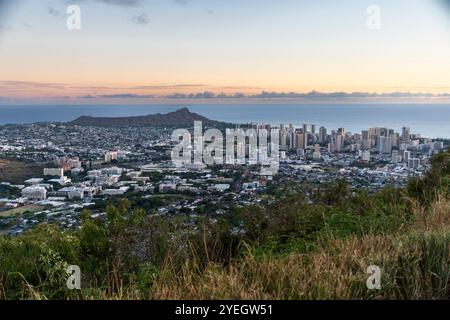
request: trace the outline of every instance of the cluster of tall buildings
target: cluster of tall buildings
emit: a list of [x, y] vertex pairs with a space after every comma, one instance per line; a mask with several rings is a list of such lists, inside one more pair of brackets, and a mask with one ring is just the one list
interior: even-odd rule
[[306, 150], [312, 150], [313, 158], [320, 159], [321, 155], [321, 148], [327, 149], [328, 153], [351, 152], [359, 152], [360, 158], [364, 161], [370, 161], [371, 157], [371, 152], [376, 152], [379, 154], [391, 155], [392, 163], [404, 163], [411, 168], [418, 168], [420, 165], [420, 159], [411, 157], [411, 151], [416, 151], [425, 147], [430, 154], [435, 150], [441, 150], [443, 147], [443, 142], [435, 141], [431, 139], [424, 139], [418, 134], [413, 134], [409, 127], [403, 127], [401, 132], [397, 132], [393, 129], [377, 127], [364, 130], [360, 133], [352, 133], [344, 128], [339, 128], [330, 132], [324, 127], [320, 127], [317, 132], [315, 124], [305, 124], [299, 128], [295, 128], [292, 124], [286, 125], [282, 124], [278, 127], [265, 124], [253, 127], [257, 129], [263, 128], [269, 130], [276, 128], [280, 130], [280, 150], [283, 152], [294, 151], [300, 156], [304, 154]]

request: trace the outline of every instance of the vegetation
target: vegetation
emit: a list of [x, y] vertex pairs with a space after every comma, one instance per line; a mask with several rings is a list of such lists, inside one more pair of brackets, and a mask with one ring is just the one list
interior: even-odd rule
[[21, 196], [21, 192], [20, 189], [4, 184], [0, 184], [0, 198], [16, 198]]
[[[386, 188], [376, 193], [370, 194], [363, 190], [353, 193], [343, 181], [319, 188], [303, 188], [301, 192], [277, 192], [277, 199], [260, 206], [241, 208], [214, 219], [204, 215], [194, 223], [185, 216], [168, 218], [150, 215], [143, 209], [131, 210], [127, 199], [108, 205], [106, 219], [93, 219], [88, 211], [82, 212], [82, 227], [76, 231], [62, 231], [51, 225], [41, 225], [23, 235], [12, 237], [0, 237], [0, 298], [53, 299], [449, 299], [450, 294], [450, 151], [434, 156], [431, 170], [424, 178], [412, 180], [405, 189]], [[79, 265], [82, 271], [82, 290], [69, 291], [66, 287], [66, 269], [68, 265]], [[381, 290], [368, 290], [366, 268], [375, 264], [382, 268]]]
[[37, 205], [27, 205], [20, 207], [11, 209], [4, 211], [0, 211], [0, 217], [10, 217], [27, 213], [34, 213], [40, 211], [44, 209], [44, 207]]

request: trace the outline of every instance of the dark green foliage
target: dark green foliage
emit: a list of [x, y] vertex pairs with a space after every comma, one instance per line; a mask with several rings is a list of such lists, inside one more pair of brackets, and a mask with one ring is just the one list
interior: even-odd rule
[[14, 198], [19, 197], [21, 196], [21, 192], [20, 189], [6, 185], [0, 184], [0, 198]]
[[78, 252], [80, 244], [79, 239], [68, 233], [62, 232], [54, 227], [46, 225], [40, 225], [34, 230], [19, 237], [7, 238], [0, 238], [0, 279], [8, 297], [15, 298], [25, 297], [29, 295], [30, 290], [37, 290], [48, 298], [61, 298], [68, 294], [64, 290], [67, 277], [65, 271], [67, 266], [78, 260]]
[[423, 206], [432, 203], [436, 199], [437, 195], [447, 194], [448, 195], [450, 191], [450, 149], [449, 151], [436, 154], [431, 161], [432, 166], [430, 171], [422, 179], [418, 178], [412, 179], [407, 186], [407, 191], [409, 196], [419, 201]]

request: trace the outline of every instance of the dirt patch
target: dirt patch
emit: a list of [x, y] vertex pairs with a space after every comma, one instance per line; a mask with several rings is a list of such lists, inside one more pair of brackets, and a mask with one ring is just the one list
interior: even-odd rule
[[42, 177], [43, 173], [43, 168], [41, 165], [19, 161], [6, 159], [0, 159], [0, 182], [8, 182], [16, 184], [22, 184], [26, 180], [35, 177]]

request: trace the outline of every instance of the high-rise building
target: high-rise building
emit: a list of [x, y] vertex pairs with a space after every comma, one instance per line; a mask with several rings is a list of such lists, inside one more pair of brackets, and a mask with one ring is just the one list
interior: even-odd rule
[[361, 135], [362, 144], [362, 148], [367, 150], [371, 148], [372, 147], [371, 138], [369, 132], [370, 131], [364, 130], [366, 131], [362, 131], [362, 137]]
[[379, 153], [391, 153], [391, 149], [392, 150], [390, 137], [382, 136], [378, 136], [377, 143], [377, 149]]
[[410, 128], [408, 127], [403, 127], [402, 129], [402, 133], [401, 137], [402, 141], [403, 141], [408, 144], [410, 143]]
[[319, 130], [319, 143], [323, 143], [326, 142], [327, 136], [327, 129], [325, 127], [321, 127]]
[[280, 130], [280, 150], [285, 151], [288, 149], [288, 133], [284, 127]]
[[332, 153], [335, 152], [335, 144], [333, 143], [329, 143], [328, 146], [328, 153]]
[[397, 164], [399, 160], [399, 152], [397, 150], [393, 150], [392, 153], [392, 158], [391, 162], [395, 164]]
[[392, 148], [394, 147], [398, 148], [400, 143], [400, 138], [398, 133], [394, 133], [394, 132], [389, 135], [390, 140], [390, 144]]
[[400, 144], [399, 142], [399, 149], [400, 151], [407, 150], [407, 144], [405, 142], [401, 142]]
[[305, 137], [308, 135], [302, 132], [300, 133], [296, 133], [296, 149], [305, 149], [307, 145], [305, 143]]
[[420, 166], [420, 159], [416, 158], [410, 158], [407, 163], [408, 164], [408, 168], [414, 169], [418, 169]]
[[289, 124], [288, 129], [288, 140], [289, 149], [291, 150], [295, 149], [295, 132], [294, 128], [292, 124]]
[[338, 134], [336, 137], [336, 151], [338, 152], [342, 152], [344, 148], [344, 136], [342, 134]]
[[403, 159], [406, 164], [409, 164], [410, 154], [410, 152], [408, 151], [404, 151], [404, 155]]
[[320, 146], [319, 144], [315, 144], [314, 146], [313, 159], [316, 160], [320, 160], [321, 158]]
[[309, 131], [308, 128], [308, 124], [303, 124], [303, 133], [307, 133]]

